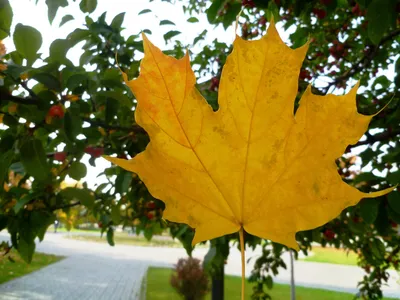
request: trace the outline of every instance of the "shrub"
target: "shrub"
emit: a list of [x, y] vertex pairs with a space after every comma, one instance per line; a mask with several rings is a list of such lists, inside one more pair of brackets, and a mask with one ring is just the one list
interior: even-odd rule
[[207, 276], [201, 266], [200, 260], [190, 257], [186, 259], [179, 259], [179, 260], [175, 267], [175, 271], [172, 275], [170, 281], [173, 288], [186, 300], [202, 300], [209, 291], [209, 280]]

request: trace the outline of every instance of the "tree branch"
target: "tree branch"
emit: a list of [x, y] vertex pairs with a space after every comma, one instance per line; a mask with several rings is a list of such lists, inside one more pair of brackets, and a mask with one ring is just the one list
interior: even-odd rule
[[396, 36], [400, 35], [400, 29], [397, 29], [392, 32], [383, 38], [381, 40], [378, 45], [372, 47], [370, 51], [369, 51], [358, 61], [348, 70], [342, 75], [337, 77], [334, 81], [330, 83], [327, 87], [323, 88], [323, 94], [327, 94], [327, 93], [332, 86], [336, 86], [337, 84], [346, 80], [353, 76], [363, 69], [364, 69], [371, 63], [373, 59], [377, 54], [380, 47], [387, 42], [393, 40]]
[[81, 205], [80, 201], [76, 201], [78, 202], [75, 202], [63, 205], [57, 206], [51, 208], [52, 211], [60, 209], [70, 208], [76, 206]]
[[7, 100], [5, 101], [10, 101], [15, 103], [27, 105], [38, 105], [38, 102], [32, 98], [28, 97], [29, 98], [24, 98], [20, 97], [5, 93], [2, 91], [0, 91], [0, 101]]
[[91, 125], [100, 127], [105, 129], [112, 130], [125, 131], [130, 132], [141, 133], [145, 133], [144, 129], [140, 127], [137, 125], [132, 125], [132, 127], [127, 127], [116, 125], [105, 124], [104, 122], [88, 118], [83, 118], [83, 121], [90, 123]]
[[376, 142], [381, 142], [386, 141], [390, 139], [395, 137], [400, 134], [400, 130], [396, 130], [394, 131], [387, 131], [380, 133], [374, 135], [366, 134], [367, 138], [365, 141], [360, 141], [357, 143], [353, 145], [351, 145], [347, 148], [353, 148], [364, 145], [371, 145], [375, 143]]

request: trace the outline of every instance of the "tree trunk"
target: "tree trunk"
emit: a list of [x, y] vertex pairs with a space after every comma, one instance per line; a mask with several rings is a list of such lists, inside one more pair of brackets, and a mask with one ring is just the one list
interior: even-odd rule
[[216, 271], [215, 274], [212, 278], [212, 289], [211, 293], [212, 295], [211, 299], [214, 300], [224, 300], [224, 267], [223, 263], [217, 273]]

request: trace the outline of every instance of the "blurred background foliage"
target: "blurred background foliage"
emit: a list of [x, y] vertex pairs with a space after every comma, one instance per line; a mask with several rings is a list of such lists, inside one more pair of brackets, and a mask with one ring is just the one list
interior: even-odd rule
[[[103, 154], [129, 158], [144, 150], [148, 142], [147, 134], [134, 122], [135, 97], [122, 81], [120, 67], [131, 79], [138, 76], [142, 46], [140, 32], [124, 37], [123, 32], [124, 12], [118, 15], [108, 24], [105, 13], [95, 20], [90, 16], [97, 8], [97, 0], [79, 0], [79, 9], [86, 14], [86, 24], [70, 33], [66, 38], [53, 40], [46, 58], [38, 52], [42, 44], [41, 32], [32, 27], [17, 23], [12, 33], [13, 12], [8, 0], [0, 0], [0, 40], [11, 36], [16, 50], [10, 52], [0, 43], [0, 187], [0, 230], [8, 230], [12, 242], [2, 245], [3, 249], [13, 247], [29, 262], [34, 254], [36, 237], [43, 241], [46, 230], [57, 218], [68, 226], [77, 226], [79, 216], [86, 218], [87, 222], [98, 223], [112, 245], [115, 226], [131, 227], [149, 239], [155, 234], [165, 230], [181, 241], [190, 256], [192, 249], [193, 230], [186, 225], [168, 222], [161, 218], [165, 204], [151, 196], [139, 178], [116, 166], [102, 170], [108, 181], [91, 188], [83, 179], [87, 174], [87, 167], [81, 160], [86, 153], [90, 156], [89, 163], [94, 166]], [[208, 23], [230, 29], [241, 9], [237, 33], [246, 40], [258, 39], [264, 34], [272, 16], [280, 29], [289, 33], [288, 44], [295, 49], [309, 41], [310, 48], [299, 75], [298, 95], [295, 100], [294, 111], [305, 88], [311, 83], [314, 93], [323, 95], [329, 93], [342, 94], [358, 81], [360, 85], [357, 101], [359, 113], [376, 114], [367, 132], [357, 144], [349, 146], [343, 156], [337, 159], [338, 172], [345, 182], [367, 192], [395, 185], [400, 182], [400, 93], [400, 1], [394, 0], [194, 0], [164, 0], [163, 2], [182, 3], [189, 23], [199, 23], [198, 17], [206, 13]], [[341, 247], [357, 254], [359, 266], [365, 269], [365, 276], [360, 279], [359, 289], [367, 300], [382, 298], [381, 286], [388, 280], [388, 269], [399, 269], [399, 251], [400, 196], [398, 190], [378, 199], [364, 199], [357, 206], [348, 208], [337, 218], [317, 229], [298, 233], [297, 239], [305, 255], [315, 242], [324, 246]], [[199, 79], [198, 88], [213, 108], [218, 109], [217, 95], [221, 71], [232, 45], [215, 40], [191, 54], [192, 65]], [[268, 299], [268, 289], [272, 287], [272, 276], [287, 267], [281, 257], [288, 249], [281, 245], [246, 234], [245, 241], [249, 247], [261, 246], [263, 255], [256, 260], [250, 280], [254, 282], [254, 299]], [[165, 52], [178, 58], [208, 36], [206, 29], [189, 44], [179, 42], [180, 32], [172, 19], [159, 21], [160, 30], [166, 27], [164, 37], [171, 49]], [[229, 255], [229, 244], [238, 240], [237, 234], [209, 241], [213, 249], [206, 258], [207, 269], [216, 276]], [[49, 24], [53, 22], [59, 9], [70, 4], [67, 0], [46, 0]], [[66, 54], [79, 43], [83, 51], [77, 64], [71, 63]], [[63, 15], [59, 27], [74, 19], [73, 15]], [[76, 185], [64, 184], [67, 177], [76, 180]], [[150, 9], [144, 9], [139, 14], [149, 13]]]

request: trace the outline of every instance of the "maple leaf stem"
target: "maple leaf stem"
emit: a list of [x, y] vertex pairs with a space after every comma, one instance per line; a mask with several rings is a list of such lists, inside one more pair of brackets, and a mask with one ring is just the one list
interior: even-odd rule
[[241, 295], [241, 299], [244, 300], [245, 298], [245, 258], [245, 254], [244, 235], [244, 231], [242, 226], [239, 231], [239, 236], [241, 252], [241, 258], [242, 272], [242, 276]]

